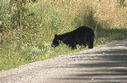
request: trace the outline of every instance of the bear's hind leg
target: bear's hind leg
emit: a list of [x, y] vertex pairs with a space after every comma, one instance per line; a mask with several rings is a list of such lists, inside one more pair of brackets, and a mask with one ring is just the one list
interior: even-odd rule
[[93, 48], [93, 42], [89, 42], [88, 44], [88, 48], [91, 49]]

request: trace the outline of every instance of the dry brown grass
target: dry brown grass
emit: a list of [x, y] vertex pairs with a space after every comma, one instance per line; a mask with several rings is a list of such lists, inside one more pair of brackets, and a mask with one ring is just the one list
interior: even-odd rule
[[[48, 4], [57, 6], [58, 8], [62, 8], [60, 9], [64, 11], [62, 12], [67, 12], [67, 13], [72, 16], [70, 16], [70, 20], [67, 21], [73, 21], [78, 15], [78, 17], [80, 20], [82, 24], [81, 25], [85, 24], [83, 23], [84, 19], [83, 20], [84, 16], [88, 16], [90, 10], [91, 8], [93, 12], [94, 10], [93, 18], [94, 16], [94, 20], [98, 21], [97, 22], [110, 25], [111, 28], [127, 28], [126, 25], [127, 27], [127, 7], [119, 7], [116, 1], [117, 0], [100, 0], [102, 1], [96, 0], [43, 0], [43, 3], [48, 3]], [[127, 0], [125, 0], [125, 4], [127, 4]]]
[[95, 17], [99, 18], [98, 19], [98, 21], [103, 22], [105, 22], [114, 27], [121, 28], [127, 28], [126, 25], [127, 27], [127, 7], [119, 7], [114, 0], [106, 0], [102, 2], [99, 2], [96, 10]]

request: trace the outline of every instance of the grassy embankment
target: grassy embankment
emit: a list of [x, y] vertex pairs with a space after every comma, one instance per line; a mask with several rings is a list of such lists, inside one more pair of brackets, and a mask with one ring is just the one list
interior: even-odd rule
[[[43, 60], [51, 57], [74, 52], [82, 50], [87, 48], [85, 48], [81, 46], [77, 46], [77, 50], [72, 50], [67, 46], [63, 44], [56, 48], [51, 48], [51, 43], [55, 33], [60, 34], [71, 31], [82, 25], [86, 25], [92, 28], [95, 32], [96, 36], [95, 41], [95, 45], [103, 44], [112, 40], [122, 39], [127, 38], [127, 8], [126, 6], [122, 7], [114, 0], [62, 0], [41, 0], [35, 3], [29, 3], [25, 6], [29, 8], [29, 10], [26, 14], [26, 16], [24, 20], [25, 26], [24, 24], [24, 29], [20, 30], [18, 29], [14, 29], [10, 26], [9, 25], [10, 21], [9, 20], [10, 17], [8, 13], [8, 2], [3, 0], [1, 0], [0, 7], [0, 22], [2, 22], [3, 27], [0, 33], [0, 42], [2, 42], [0, 45], [0, 70], [12, 68], [16, 67], [20, 65], [28, 63], [39, 60]], [[125, 2], [125, 4], [127, 4], [127, 0]]]

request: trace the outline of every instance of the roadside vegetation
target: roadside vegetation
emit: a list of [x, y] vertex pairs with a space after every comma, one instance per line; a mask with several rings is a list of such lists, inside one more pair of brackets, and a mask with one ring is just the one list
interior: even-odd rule
[[7, 0], [0, 0], [0, 54], [0, 70], [3, 70], [13, 68], [28, 63], [49, 58], [63, 54], [71, 53], [86, 49], [88, 49], [78, 45], [76, 50], [73, 50], [64, 44], [60, 44], [60, 46], [55, 48], [55, 49], [51, 47], [51, 44], [54, 37], [54, 34], [60, 34], [68, 32], [73, 30], [80, 26], [85, 25], [91, 27], [94, 31], [96, 35], [95, 40], [95, 46], [97, 45], [104, 44], [113, 40], [118, 40], [127, 38], [127, 0], [27, 0], [23, 2], [25, 0], [10, 0], [13, 1]]

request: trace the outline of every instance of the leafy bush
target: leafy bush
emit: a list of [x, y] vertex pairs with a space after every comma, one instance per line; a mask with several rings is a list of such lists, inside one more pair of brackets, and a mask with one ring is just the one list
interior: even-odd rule
[[125, 0], [117, 0], [117, 2], [120, 6], [124, 6], [125, 4], [124, 5]]

